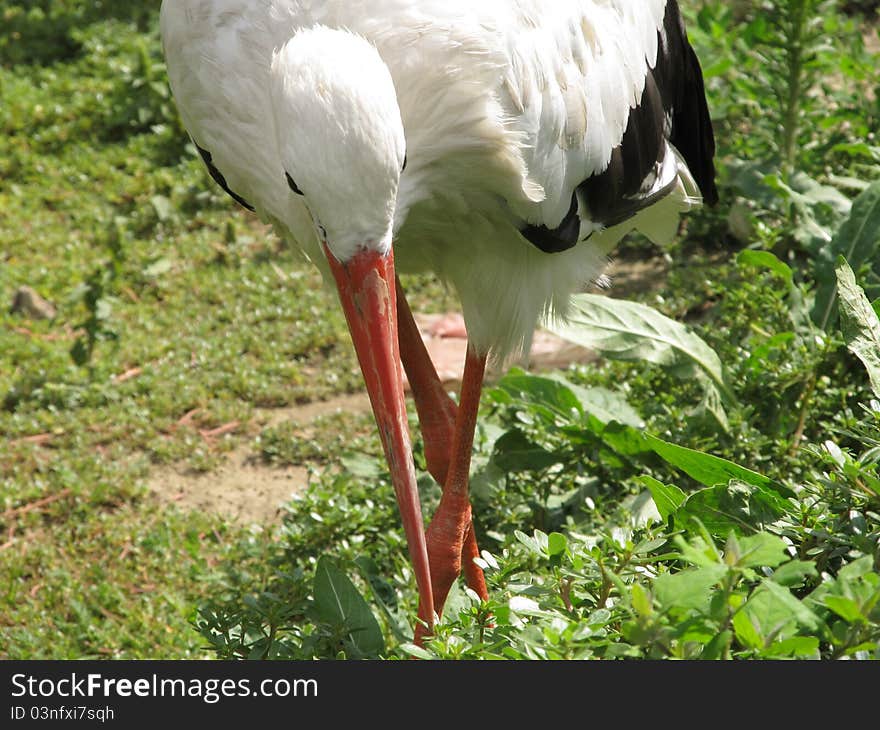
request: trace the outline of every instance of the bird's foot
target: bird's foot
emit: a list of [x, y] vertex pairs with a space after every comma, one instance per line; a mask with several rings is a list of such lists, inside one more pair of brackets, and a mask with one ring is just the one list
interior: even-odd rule
[[[429, 472], [439, 483], [444, 484], [449, 467], [455, 411], [455, 405], [448, 397], [440, 403], [452, 405], [451, 411], [433, 419], [421, 419], [426, 461]], [[472, 521], [467, 527], [459, 560], [467, 585], [483, 600], [489, 600], [483, 571], [473, 560], [479, 556], [479, 550]]]
[[[427, 548], [431, 575], [432, 592], [438, 616], [442, 614], [443, 607], [453, 584], [460, 575], [464, 576], [467, 586], [475, 592], [483, 602], [488, 600], [488, 592], [482, 568], [474, 562], [474, 558], [479, 556], [479, 552], [470, 518], [470, 508], [468, 504], [463, 539], [458, 539], [460, 534], [454, 515], [450, 520], [444, 520], [439, 509], [426, 533]], [[432, 635], [427, 626], [428, 622], [422, 617], [420, 605], [420, 620], [415, 630], [414, 641], [417, 646], [423, 646], [425, 640]], [[446, 521], [446, 529], [440, 527]], [[450, 540], [450, 523], [452, 535]], [[438, 515], [442, 518], [438, 522]]]
[[[465, 544], [464, 537], [469, 524], [470, 509], [468, 504], [467, 511], [468, 522], [461, 526], [457, 515], [443, 509], [443, 499], [441, 505], [426, 532], [427, 552], [430, 569], [432, 593], [437, 617], [441, 616], [446, 600], [453, 584], [462, 572], [462, 552]], [[433, 621], [429, 622], [422, 615], [422, 606], [420, 601], [419, 612], [420, 621], [416, 625], [413, 642], [418, 646], [423, 646], [425, 640], [431, 637]]]

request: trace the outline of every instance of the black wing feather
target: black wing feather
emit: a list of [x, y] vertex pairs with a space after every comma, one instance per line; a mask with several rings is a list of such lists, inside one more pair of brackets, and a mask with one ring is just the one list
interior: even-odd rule
[[653, 72], [662, 95], [664, 108], [672, 115], [670, 141], [683, 156], [707, 204], [713, 205], [719, 201], [715, 180], [714, 157], [716, 148], [713, 129], [707, 102], [701, 66], [694, 50], [688, 41], [685, 26], [676, 0], [668, 0], [664, 22], [665, 33], [667, 41], [666, 48], [662, 47], [658, 62]]
[[225, 178], [213, 162], [212, 153], [196, 144], [196, 146], [212, 178], [225, 192], [237, 202], [248, 210], [254, 212], [255, 208], [242, 197], [230, 189]]
[[[668, 0], [662, 29], [658, 31], [658, 57], [654, 68], [649, 68], [644, 90], [639, 104], [631, 110], [621, 144], [612, 151], [608, 168], [583, 181], [577, 188], [587, 202], [589, 219], [609, 227], [622, 222], [665, 195], [665, 190], [649, 196], [639, 195], [648, 177], [662, 160], [666, 149], [665, 137], [681, 153], [707, 204], [714, 204], [718, 200], [714, 165], [715, 141], [707, 103], [700, 64], [688, 40], [677, 0]], [[551, 253], [567, 250], [579, 242], [579, 221], [575, 194], [572, 208], [559, 226], [551, 230], [543, 225], [527, 225], [520, 233], [540, 250]]]

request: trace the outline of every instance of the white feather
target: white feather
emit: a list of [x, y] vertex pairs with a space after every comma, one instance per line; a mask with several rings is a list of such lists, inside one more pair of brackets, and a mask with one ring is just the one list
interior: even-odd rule
[[[451, 284], [460, 295], [470, 338], [478, 349], [503, 357], [525, 347], [541, 317], [564, 315], [570, 295], [601, 274], [607, 252], [633, 226], [661, 238], [677, 227], [677, 213], [697, 200], [696, 186], [678, 154], [670, 154], [654, 185], [676, 181], [668, 201], [620, 226], [604, 230], [587, 222], [582, 233], [590, 239], [563, 253], [544, 254], [517, 232], [525, 222], [557, 226], [570, 209], [572, 190], [589, 175], [603, 171], [623, 137], [630, 109], [640, 100], [648, 68], [655, 60], [667, 0], [210, 0], [164, 0], [162, 7], [162, 32], [171, 83], [185, 125], [199, 145], [210, 151], [232, 190], [254, 204], [258, 212], [326, 271], [316, 232], [316, 209], [338, 255], [348, 256], [355, 241], [370, 237], [386, 241], [389, 205], [397, 266], [404, 271], [431, 270]], [[305, 103], [295, 65], [317, 60], [314, 55], [284, 57], [292, 37], [318, 25], [342, 31], [325, 52], [353, 50], [353, 57], [323, 62], [333, 94], [321, 113], [340, 116], [342, 125], [364, 125], [351, 131], [354, 142], [345, 152], [317, 149], [338, 140], [329, 132], [292, 141], [290, 136], [315, 127], [307, 111], [296, 111], [290, 102]], [[311, 180], [323, 173], [321, 200], [294, 195], [284, 182], [284, 167], [298, 165]], [[403, 176], [393, 169], [401, 154], [394, 119], [402, 120], [408, 166]], [[376, 47], [376, 58], [342, 39]], [[364, 149], [364, 139], [380, 149]]]

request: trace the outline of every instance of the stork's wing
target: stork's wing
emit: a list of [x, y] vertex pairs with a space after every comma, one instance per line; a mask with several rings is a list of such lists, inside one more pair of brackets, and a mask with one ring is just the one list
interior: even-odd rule
[[258, 214], [262, 220], [273, 223], [280, 236], [297, 241], [310, 256], [317, 251], [317, 243], [307, 211], [299, 200], [291, 198], [277, 151], [267, 79], [273, 51], [289, 37], [291, 29], [282, 24], [272, 24], [266, 0], [220, 0], [199, 3], [164, 0], [161, 9], [161, 30], [169, 78], [181, 118], [214, 181], [238, 203]]
[[[687, 38], [676, 0], [583, 0], [553, 4], [520, 0], [519, 29], [509, 33], [510, 72], [505, 84], [515, 123], [526, 139], [525, 156], [531, 179], [545, 189], [545, 198], [529, 215], [522, 234], [542, 251], [553, 252], [566, 250], [595, 231], [623, 223], [675, 191], [697, 185], [706, 203], [717, 201], [713, 159], [715, 146], [699, 62]], [[531, 22], [528, 13], [541, 11], [541, 23]]]

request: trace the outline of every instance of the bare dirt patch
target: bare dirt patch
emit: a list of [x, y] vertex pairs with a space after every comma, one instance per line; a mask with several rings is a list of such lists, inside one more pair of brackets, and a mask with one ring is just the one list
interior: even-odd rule
[[[157, 468], [150, 476], [147, 487], [165, 502], [171, 502], [185, 508], [216, 513], [236, 522], [265, 524], [277, 521], [281, 505], [308, 486], [309, 470], [304, 466], [275, 467], [264, 464], [255, 456], [253, 442], [248, 441], [230, 452], [221, 467], [209, 473], [194, 473], [174, 466]], [[369, 410], [369, 401], [366, 394], [355, 394], [288, 408], [257, 410], [253, 421], [262, 429], [290, 420], [306, 424], [322, 415], [338, 412], [361, 413]]]
[[267, 468], [253, 462], [250, 458], [251, 452], [249, 447], [242, 447], [231, 453], [225, 464], [215, 471], [205, 474], [194, 474], [179, 471], [172, 467], [163, 467], [152, 474], [147, 486], [165, 502], [172, 502], [189, 509], [219, 514], [232, 521], [264, 524], [274, 522], [280, 511], [280, 505], [305, 488], [308, 483], [308, 470], [303, 467]]

